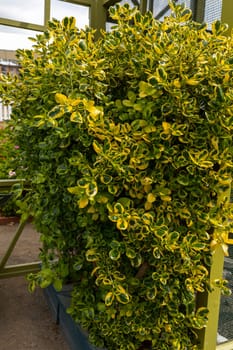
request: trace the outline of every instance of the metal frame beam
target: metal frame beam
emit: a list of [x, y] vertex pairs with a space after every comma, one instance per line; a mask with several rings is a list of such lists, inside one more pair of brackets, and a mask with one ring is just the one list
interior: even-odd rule
[[107, 8], [111, 7], [109, 6], [114, 6], [118, 1], [119, 3], [119, 0], [102, 0], [103, 7], [104, 6]]
[[100, 34], [101, 29], [105, 29], [106, 28], [107, 14], [107, 10], [103, 4], [103, 1], [101, 0], [92, 0], [92, 3], [90, 9], [90, 25], [91, 27], [96, 29], [96, 38], [98, 38]]
[[27, 263], [23, 264], [13, 265], [7, 266], [0, 270], [0, 279], [8, 278], [13, 277], [21, 276], [25, 276], [30, 273], [34, 273], [40, 271], [41, 269], [41, 262], [39, 261], [37, 262]]
[[[197, 298], [197, 307], [207, 307], [209, 311], [208, 320], [206, 328], [205, 328], [198, 332], [198, 336], [200, 343], [200, 348], [203, 350], [212, 350], [216, 349], [217, 333], [219, 316], [221, 292], [220, 288], [215, 287], [212, 292], [198, 293]], [[210, 269], [210, 283], [212, 283], [218, 279], [222, 279], [223, 268], [224, 262], [224, 253], [222, 248], [219, 244], [216, 249], [213, 255], [213, 260], [212, 265]]]
[[205, 13], [205, 6], [206, 0], [196, 0], [191, 2], [191, 7], [193, 14], [193, 19], [198, 22], [202, 23], [204, 21]]
[[[0, 261], [0, 279], [5, 278], [25, 275], [31, 272], [35, 272], [39, 271], [41, 267], [41, 261], [22, 264], [14, 265], [6, 265], [6, 264], [14, 249], [20, 237], [27, 222], [27, 218], [23, 219], [25, 220], [21, 220], [14, 235], [7, 248], [3, 256]], [[0, 189], [3, 194], [7, 194], [11, 193], [13, 185], [19, 183], [23, 182], [26, 180], [16, 179], [0, 179]]]
[[46, 28], [47, 23], [50, 18], [50, 14], [51, 0], [44, 0], [44, 20], [42, 25], [28, 22], [20, 21], [4, 18], [1, 17], [0, 20], [0, 25], [4, 25], [12, 27], [37, 31], [44, 31]]
[[88, 6], [89, 8], [92, 4], [92, 0], [59, 0], [62, 2], [72, 3], [83, 6]]
[[233, 1], [231, 0], [223, 0], [222, 5], [222, 10], [221, 21], [228, 24], [230, 30], [233, 26]]

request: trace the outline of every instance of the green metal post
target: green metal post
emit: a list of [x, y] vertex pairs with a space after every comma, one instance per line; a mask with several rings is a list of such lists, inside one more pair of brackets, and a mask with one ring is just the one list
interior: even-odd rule
[[206, 0], [197, 0], [192, 4], [193, 18], [194, 20], [201, 23], [204, 21], [205, 11], [205, 6]]
[[14, 265], [7, 266], [2, 269], [0, 269], [0, 279], [10, 278], [12, 277], [21, 276], [25, 276], [30, 273], [35, 273], [41, 270], [41, 263], [39, 260], [38, 262], [34, 262], [22, 264]]
[[229, 25], [229, 29], [232, 29], [233, 25], [233, 1], [231, 0], [223, 0], [222, 5], [222, 12], [221, 21], [228, 24]]
[[[200, 306], [207, 307], [209, 311], [207, 327], [199, 332], [200, 349], [205, 350], [216, 350], [217, 333], [219, 316], [220, 303], [220, 299], [221, 293], [220, 288], [214, 288], [213, 292], [207, 293], [208, 292], [203, 293], [199, 293], [197, 297], [197, 307]], [[212, 283], [218, 279], [222, 279], [224, 260], [224, 253], [222, 248], [219, 244], [216, 249], [213, 255], [213, 260], [210, 272], [210, 282]]]
[[145, 14], [147, 10], [147, 0], [141, 0], [140, 3], [140, 10], [142, 14]]
[[44, 4], [44, 26], [46, 27], [48, 22], [50, 19], [51, 2], [51, 1], [52, 0], [43, 0], [45, 1]]
[[100, 30], [103, 29], [105, 29], [106, 25], [107, 15], [107, 9], [104, 7], [103, 2], [102, 0], [93, 0], [90, 9], [90, 25], [91, 27], [96, 29], [97, 30], [96, 34], [96, 38], [98, 38], [100, 34]]
[[110, 6], [114, 6], [118, 1], [119, 3], [119, 0], [102, 0], [103, 4], [103, 6], [106, 6], [104, 7], [109, 8]]

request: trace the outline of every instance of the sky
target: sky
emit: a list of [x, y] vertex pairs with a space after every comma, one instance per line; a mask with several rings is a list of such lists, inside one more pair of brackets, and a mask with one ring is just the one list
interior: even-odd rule
[[[38, 24], [43, 24], [44, 6], [44, 0], [0, 0], [0, 18], [6, 18], [26, 22]], [[0, 49], [7, 50], [13, 50], [26, 48], [30, 48], [33, 43], [27, 37], [35, 37], [37, 33], [36, 31], [32, 31], [0, 25]], [[72, 16], [76, 17], [76, 23], [78, 27], [82, 28], [89, 24], [89, 9], [86, 7], [61, 1], [62, 0], [51, 0], [51, 17], [60, 20], [66, 16]]]

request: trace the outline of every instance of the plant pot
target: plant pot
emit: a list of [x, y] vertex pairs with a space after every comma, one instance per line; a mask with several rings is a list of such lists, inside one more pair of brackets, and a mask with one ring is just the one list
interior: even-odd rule
[[0, 216], [0, 225], [5, 225], [18, 223], [20, 219], [20, 217], [14, 216], [8, 216], [10, 217], [4, 216]]
[[72, 320], [71, 316], [67, 314], [66, 309], [69, 307], [71, 298], [72, 285], [66, 285], [60, 293], [56, 291], [53, 286], [50, 286], [45, 289], [44, 292], [46, 298], [52, 313], [53, 318], [60, 326], [63, 332], [70, 349], [73, 350], [101, 350], [92, 346], [88, 341], [87, 334]]

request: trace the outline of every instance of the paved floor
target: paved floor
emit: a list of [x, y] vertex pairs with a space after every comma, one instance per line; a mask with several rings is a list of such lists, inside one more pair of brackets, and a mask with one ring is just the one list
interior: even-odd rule
[[[27, 289], [27, 282], [24, 277], [12, 277], [12, 278], [0, 280], [0, 350], [70, 350], [60, 328], [53, 319], [42, 290], [38, 289], [31, 295]], [[38, 235], [31, 224], [28, 224], [25, 229], [9, 261], [10, 264], [29, 262], [37, 261], [40, 244]], [[16, 225], [0, 225], [0, 257], [3, 253], [5, 248], [9, 242], [15, 230]]]

